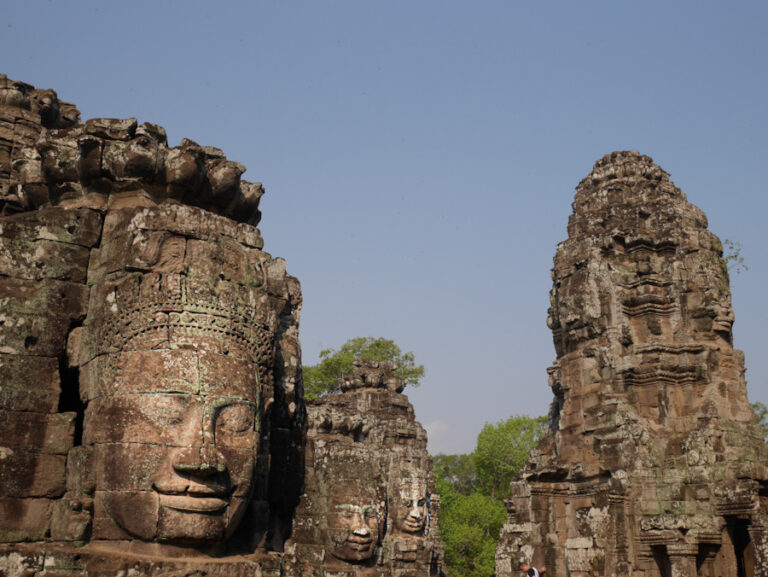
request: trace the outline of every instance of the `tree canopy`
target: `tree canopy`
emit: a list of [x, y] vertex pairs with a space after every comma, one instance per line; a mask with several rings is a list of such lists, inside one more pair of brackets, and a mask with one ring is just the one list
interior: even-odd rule
[[433, 456], [432, 460], [435, 478], [439, 479], [449, 487], [452, 491], [465, 496], [478, 491], [477, 474], [475, 464], [474, 453], [468, 454], [453, 455], [439, 454]]
[[528, 460], [531, 448], [537, 443], [546, 425], [546, 417], [533, 418], [526, 416], [514, 416], [494, 424], [486, 423], [478, 436], [475, 454], [475, 464], [480, 485], [491, 497], [505, 497], [511, 480]]
[[436, 484], [437, 491], [441, 496], [439, 521], [441, 538], [445, 545], [445, 560], [450, 573], [457, 577], [487, 577], [494, 574], [495, 552], [500, 530], [506, 519], [506, 509], [501, 501], [476, 492], [468, 495], [463, 495], [454, 491], [449, 484], [438, 478]]
[[307, 400], [334, 393], [339, 391], [338, 382], [340, 378], [351, 373], [353, 369], [353, 361], [357, 358], [375, 361], [387, 361], [394, 362], [397, 366], [396, 374], [403, 379], [406, 385], [418, 386], [425, 373], [424, 365], [416, 365], [414, 353], [410, 352], [403, 353], [399, 347], [394, 341], [380, 337], [357, 337], [349, 340], [337, 350], [332, 348], [325, 349], [320, 352], [320, 362], [315, 365], [302, 367], [303, 373], [305, 396]]
[[508, 495], [510, 482], [528, 460], [530, 451], [538, 441], [545, 428], [546, 417], [514, 416], [495, 424], [486, 424], [478, 436], [476, 449], [473, 453], [461, 455], [438, 454], [432, 457], [437, 492], [441, 495], [439, 521], [441, 537], [445, 545], [445, 559], [449, 573], [455, 577], [486, 577], [494, 573], [495, 550], [501, 527], [506, 520], [506, 512], [502, 498]]
[[733, 270], [738, 274], [749, 269], [741, 255], [742, 245], [740, 242], [727, 239], [722, 240], [723, 254], [722, 259], [725, 264], [726, 270], [729, 271]]

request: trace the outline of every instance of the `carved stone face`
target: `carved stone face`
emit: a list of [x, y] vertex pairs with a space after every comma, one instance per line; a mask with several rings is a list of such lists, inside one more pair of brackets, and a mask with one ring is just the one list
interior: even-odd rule
[[424, 530], [427, 517], [427, 492], [426, 481], [415, 479], [409, 479], [398, 488], [398, 492], [396, 496], [395, 511], [395, 525], [398, 530], [405, 533], [414, 534], [418, 534]]
[[330, 510], [328, 516], [327, 551], [335, 557], [344, 561], [355, 562], [365, 561], [373, 557], [380, 538], [380, 523], [382, 522], [379, 504], [374, 491], [356, 491], [349, 487], [341, 487], [332, 495]]
[[230, 535], [239, 521], [251, 490], [259, 436], [259, 387], [253, 363], [232, 356], [200, 350], [173, 349], [135, 351], [115, 355], [110, 359], [114, 381], [108, 384], [110, 393], [95, 398], [89, 405], [86, 417], [86, 443], [93, 444], [97, 497], [114, 524], [137, 539], [196, 544], [221, 541]]

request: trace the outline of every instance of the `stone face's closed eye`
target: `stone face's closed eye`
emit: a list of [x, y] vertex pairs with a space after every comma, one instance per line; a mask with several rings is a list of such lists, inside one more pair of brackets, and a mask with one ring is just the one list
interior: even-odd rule
[[253, 431], [255, 424], [256, 406], [245, 403], [233, 403], [219, 408], [216, 417], [216, 429], [217, 433], [221, 431], [232, 434], [240, 434]]

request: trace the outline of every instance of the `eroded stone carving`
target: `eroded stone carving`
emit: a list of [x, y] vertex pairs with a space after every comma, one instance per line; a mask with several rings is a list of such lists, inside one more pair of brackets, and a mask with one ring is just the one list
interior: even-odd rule
[[[168, 148], [161, 127], [129, 121], [98, 119], [81, 124], [75, 107], [60, 103], [54, 94], [0, 77], [0, 129], [0, 175], [0, 265], [3, 318], [0, 328], [0, 396], [4, 464], [0, 480], [0, 559], [37, 573], [38, 556], [66, 564], [77, 555], [72, 571], [91, 575], [114, 574], [132, 567], [138, 554], [151, 558], [140, 574], [183, 572], [188, 558], [204, 574], [279, 573], [279, 561], [270, 556], [288, 536], [302, 485], [305, 412], [301, 394], [298, 322], [301, 300], [298, 282], [286, 273], [285, 263], [262, 251], [257, 202], [264, 189], [241, 180], [242, 165], [228, 161], [219, 150], [184, 141], [180, 147]], [[216, 565], [201, 561], [201, 553], [221, 559]]]
[[[258, 359], [258, 352], [274, 349], [274, 342], [258, 340], [256, 311], [247, 307], [221, 307], [189, 295], [192, 277], [169, 274], [161, 279], [153, 275], [140, 280], [130, 276], [128, 282], [110, 283], [104, 292], [97, 289], [94, 301], [104, 303], [109, 311], [98, 322], [114, 327], [114, 335], [100, 333], [98, 355], [87, 362], [88, 390], [84, 443], [93, 448], [97, 510], [103, 506], [103, 516], [97, 517], [93, 537], [111, 539], [117, 535], [112, 524], [132, 537], [148, 540], [195, 542], [222, 542], [231, 535], [243, 513], [252, 488], [263, 411], [258, 366], [269, 366], [270, 358]], [[264, 335], [274, 335], [269, 327], [261, 329]]]
[[[442, 549], [437, 530], [437, 511], [439, 499], [435, 494], [431, 466], [426, 451], [426, 434], [414, 418], [413, 409], [405, 396], [399, 393], [405, 388], [402, 380], [396, 377], [394, 364], [357, 360], [352, 374], [339, 381], [343, 393], [316, 400], [308, 406], [310, 430], [308, 436], [306, 489], [296, 516], [295, 530], [288, 548], [294, 553], [286, 575], [364, 574], [389, 575], [443, 574]], [[327, 517], [330, 530], [324, 538], [325, 529], [315, 521]]]
[[358, 362], [351, 378], [340, 384], [346, 392], [314, 406], [305, 466], [307, 415], [303, 400], [298, 326], [301, 298], [298, 281], [286, 273], [285, 262], [262, 251], [258, 204], [264, 188], [240, 179], [245, 167], [227, 159], [220, 150], [187, 141], [169, 148], [163, 128], [134, 120], [94, 119], [81, 123], [76, 109], [48, 92], [0, 76], [0, 493], [0, 573], [13, 575], [150, 576], [292, 577], [330, 573], [398, 575], [440, 574], [442, 554], [437, 534], [437, 498], [426, 452], [426, 434], [416, 420], [391, 363]]
[[427, 477], [419, 474], [423, 468], [423, 464], [406, 473], [416, 473], [412, 476], [406, 475], [393, 481], [393, 492], [391, 500], [395, 529], [401, 533], [415, 535], [423, 534], [429, 515], [429, 506], [430, 494], [427, 487], [428, 483]]
[[[142, 194], [159, 202], [170, 198], [189, 205], [202, 206], [228, 217], [255, 225], [260, 219], [258, 204], [264, 191], [260, 184], [247, 183], [240, 178], [246, 168], [241, 164], [227, 160], [222, 151], [213, 147], [205, 147], [185, 138], [178, 147], [168, 147], [164, 129], [151, 123], [138, 124], [136, 120], [92, 119], [85, 123], [43, 133], [32, 149], [28, 148], [15, 163], [21, 179], [16, 189], [26, 211], [46, 204], [67, 201], [70, 205], [85, 202], [84, 195], [111, 194], [140, 190]], [[91, 196], [88, 203], [98, 202], [99, 198]]]
[[403, 392], [405, 385], [403, 380], [398, 378], [395, 374], [396, 367], [394, 363], [382, 361], [374, 361], [363, 359], [355, 359], [353, 362], [354, 372], [339, 381], [340, 391], [345, 392], [357, 389], [370, 388], [384, 388], [399, 393]]
[[648, 577], [672, 575], [768, 575], [765, 541], [766, 509], [762, 495], [768, 491], [765, 445], [746, 396], [743, 354], [733, 349], [731, 329], [733, 318], [727, 272], [718, 238], [707, 230], [707, 219], [649, 158], [635, 152], [614, 152], [598, 161], [590, 175], [579, 183], [568, 228], [569, 238], [558, 246], [555, 258], [548, 324], [552, 330], [557, 359], [549, 374], [554, 396], [550, 414], [551, 433], [535, 450], [507, 505], [510, 519], [503, 528], [497, 554], [497, 575], [514, 576], [520, 560], [546, 566], [552, 574]]

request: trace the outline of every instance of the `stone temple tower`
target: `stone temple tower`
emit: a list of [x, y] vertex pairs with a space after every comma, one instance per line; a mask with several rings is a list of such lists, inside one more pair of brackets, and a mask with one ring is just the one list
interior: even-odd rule
[[507, 503], [509, 517], [497, 550], [497, 574], [501, 577], [516, 575], [521, 560], [547, 566], [548, 576], [740, 577], [768, 575], [768, 478], [766, 447], [747, 398], [743, 354], [732, 347], [733, 316], [727, 270], [719, 239], [708, 230], [704, 212], [687, 202], [686, 196], [650, 158], [633, 152], [615, 152], [600, 159], [578, 186], [568, 227], [569, 238], [556, 248], [548, 324], [552, 330], [557, 358], [549, 373], [554, 398], [550, 413], [550, 433], [535, 451]]

